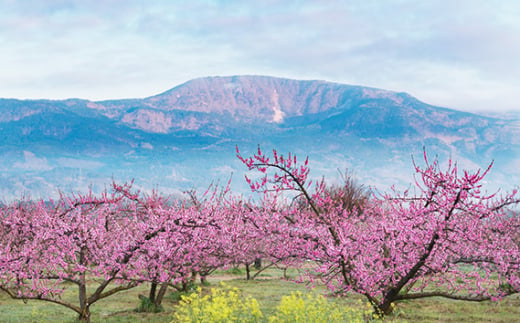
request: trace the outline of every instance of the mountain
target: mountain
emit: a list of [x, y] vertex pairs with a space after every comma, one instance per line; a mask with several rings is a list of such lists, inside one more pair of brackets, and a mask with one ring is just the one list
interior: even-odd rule
[[404, 186], [413, 181], [412, 158], [420, 162], [423, 150], [444, 162], [450, 157], [466, 169], [485, 168], [494, 159], [494, 166], [488, 181], [491, 186], [508, 188], [520, 183], [517, 169], [520, 164], [520, 119], [518, 115], [479, 115], [429, 105], [407, 94], [372, 88], [319, 81], [301, 81], [262, 76], [233, 76], [195, 79], [152, 97], [94, 102], [77, 98], [61, 101], [0, 99], [0, 154], [2, 158], [0, 182], [0, 196], [4, 199], [13, 199], [25, 194], [45, 197], [58, 195], [59, 191], [85, 190], [89, 187], [96, 191], [102, 190], [112, 179], [120, 182], [135, 179], [136, 186], [147, 190], [156, 189], [166, 194], [175, 194], [190, 188], [204, 189], [214, 180], [227, 181], [234, 172], [233, 184], [238, 191], [247, 192], [242, 176], [245, 169], [235, 157], [236, 145], [245, 153], [254, 151], [259, 144], [263, 149], [275, 148], [283, 152], [291, 151], [301, 156], [309, 156], [313, 176], [337, 180], [340, 170], [347, 168], [364, 184], [383, 188], [395, 184]]

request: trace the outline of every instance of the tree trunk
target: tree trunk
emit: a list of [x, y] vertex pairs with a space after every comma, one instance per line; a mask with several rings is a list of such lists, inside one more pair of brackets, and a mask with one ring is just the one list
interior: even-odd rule
[[[156, 282], [151, 282], [149, 296], [147, 297], [143, 295], [139, 295], [139, 299], [141, 300], [141, 304], [138, 309], [138, 312], [149, 312], [154, 313], [159, 312], [163, 310], [161, 306], [162, 301], [168, 287], [168, 283], [162, 283], [158, 291], [157, 286], [160, 284]], [[184, 285], [183, 283], [183, 288], [188, 288]]]
[[149, 295], [149, 297], [148, 297], [151, 302], [155, 304], [156, 295], [157, 283], [152, 281], [150, 290]]
[[90, 321], [90, 315], [91, 317], [90, 309], [90, 305], [87, 304], [86, 307], [82, 308], [82, 313], [79, 314], [78, 319], [79, 322], [89, 323]]
[[87, 296], [86, 283], [85, 273], [82, 273], [80, 277], [80, 282], [78, 286], [79, 291], [78, 292], [80, 309], [81, 309], [81, 313], [79, 313], [78, 321], [81, 322], [90, 322], [90, 304], [88, 304]]
[[246, 280], [250, 280], [251, 278], [249, 264], [247, 263], [245, 264], [246, 274]]
[[375, 310], [374, 313], [375, 314], [379, 316], [381, 318], [390, 314], [393, 312], [393, 305], [392, 307], [393, 302], [386, 300], [381, 303], [375, 306], [374, 307]]
[[184, 292], [188, 292], [190, 288], [191, 283], [191, 279], [187, 280], [183, 280], [181, 284], [182, 284], [182, 291]]
[[164, 296], [168, 288], [168, 282], [167, 284], [166, 282], [162, 284], [156, 297], [154, 302], [156, 307], [160, 307]]
[[254, 265], [255, 269], [260, 270], [262, 267], [262, 259], [260, 258], [256, 258], [254, 262]]

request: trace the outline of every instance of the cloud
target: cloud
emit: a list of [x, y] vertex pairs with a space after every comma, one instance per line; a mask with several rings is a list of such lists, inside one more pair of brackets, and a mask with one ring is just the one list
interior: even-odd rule
[[344, 83], [358, 84], [409, 92], [430, 103], [467, 109], [517, 109], [520, 66], [520, 25], [520, 3], [514, 0], [495, 2], [476, 0], [444, 1], [376, 0], [333, 1], [191, 1], [187, 2], [151, 1], [5, 1], [0, 3], [0, 59], [2, 96], [63, 98], [78, 97], [92, 99], [142, 97], [155, 94], [196, 77], [218, 75], [261, 74], [304, 79], [322, 79]]
[[13, 165], [14, 168], [17, 168], [29, 171], [44, 171], [51, 170], [52, 168], [49, 164], [46, 158], [41, 158], [37, 157], [34, 153], [28, 151], [24, 151], [24, 162], [15, 162]]
[[224, 165], [224, 166], [215, 167], [210, 169], [210, 172], [219, 174], [220, 175], [230, 176], [235, 173], [237, 173], [237, 169], [234, 168], [228, 165]]
[[91, 160], [87, 160], [72, 158], [68, 158], [64, 157], [62, 158], [58, 158], [57, 161], [58, 164], [63, 167], [75, 168], [84, 169], [96, 169], [105, 166], [105, 164], [98, 161]]

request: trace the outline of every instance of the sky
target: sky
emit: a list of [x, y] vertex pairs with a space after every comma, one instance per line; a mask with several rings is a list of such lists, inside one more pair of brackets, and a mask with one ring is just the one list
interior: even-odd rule
[[362, 85], [408, 93], [427, 103], [473, 112], [488, 111], [520, 111], [520, 0], [337, 0], [294, 1], [288, 0], [157, 1], [153, 0], [0, 0], [0, 98], [53, 99], [78, 98], [96, 100], [145, 97], [155, 95], [197, 77], [237, 75], [267, 75], [295, 79], [315, 79], [348, 84]]

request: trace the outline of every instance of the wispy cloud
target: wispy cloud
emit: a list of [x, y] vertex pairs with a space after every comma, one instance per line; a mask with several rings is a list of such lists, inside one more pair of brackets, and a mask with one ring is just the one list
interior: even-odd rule
[[520, 86], [520, 42], [520, 3], [515, 0], [494, 1], [468, 0], [448, 1], [376, 0], [330, 1], [176, 1], [16, 1], [2, 0], [0, 4], [0, 97], [46, 97], [53, 98], [80, 97], [92, 99], [150, 96], [195, 77], [214, 75], [249, 74], [266, 74], [292, 78], [321, 79], [372, 86], [408, 92], [430, 103], [469, 110], [494, 109], [520, 109], [517, 90]]
[[53, 167], [50, 165], [45, 157], [42, 158], [38, 157], [33, 153], [28, 151], [24, 151], [24, 162], [19, 161], [14, 163], [12, 167], [28, 171], [44, 171], [51, 170]]

